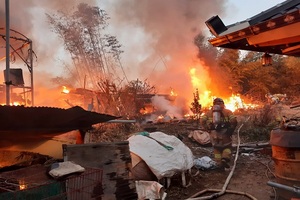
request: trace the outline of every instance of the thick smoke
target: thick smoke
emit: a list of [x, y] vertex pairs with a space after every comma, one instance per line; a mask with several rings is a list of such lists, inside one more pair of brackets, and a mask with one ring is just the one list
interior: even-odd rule
[[[10, 0], [10, 28], [18, 31], [33, 41], [33, 48], [37, 58], [34, 63], [34, 75], [35, 85], [45, 84], [45, 82], [51, 85], [50, 79], [57, 75], [63, 76], [63, 65], [69, 61], [63, 50], [62, 42], [58, 36], [50, 30], [50, 26], [47, 21], [45, 13], [54, 13], [61, 10], [65, 12], [69, 10], [75, 9], [80, 2], [98, 6], [106, 11], [110, 17], [108, 29], [111, 35], [116, 35], [123, 47], [124, 52], [121, 61], [126, 73], [130, 80], [145, 79], [157, 87], [160, 93], [169, 93], [172, 87], [179, 96], [184, 96], [190, 100], [195, 89], [192, 86], [189, 70], [196, 67], [199, 78], [203, 82], [202, 88], [207, 89], [205, 84], [209, 79], [203, 62], [196, 58], [198, 51], [193, 43], [194, 37], [200, 33], [208, 32], [205, 21], [214, 15], [220, 15], [225, 9], [225, 0], [219, 0], [202, 1], [196, 0], [110, 0], [92, 1], [68, 0], [60, 1], [56, 0], [50, 1], [46, 1], [32, 0], [28, 1]], [[1, 17], [0, 28], [5, 26], [5, 2], [0, 8]], [[2, 66], [5, 66], [4, 59]], [[52, 73], [53, 77], [48, 76]]]
[[[52, 31], [46, 17], [46, 13], [51, 14], [62, 10], [66, 12], [75, 8], [80, 1], [76, 0], [52, 1], [27, 0], [29, 1], [9, 0], [9, 19], [10, 29], [11, 29], [20, 33], [31, 40], [33, 45], [33, 50], [35, 54], [34, 59], [33, 68], [35, 85], [40, 85], [40, 82], [48, 82], [48, 87], [52, 86], [51, 85], [50, 79], [63, 73], [63, 64], [68, 62], [63, 59], [68, 59], [68, 57], [64, 57], [62, 42], [58, 36]], [[3, 0], [0, 7], [1, 18], [0, 19], [0, 28], [4, 29], [0, 33], [5, 35], [6, 19], [7, 14], [5, 8], [7, 5]], [[23, 71], [25, 78], [29, 79], [26, 74], [29, 73], [23, 61], [16, 56], [16, 63], [11, 63], [11, 67], [17, 66], [18, 67], [24, 67]], [[1, 65], [4, 69], [5, 63], [5, 45], [5, 40], [0, 40], [1, 47], [0, 52], [0, 57], [2, 58]], [[11, 39], [10, 41], [11, 45], [19, 47], [15, 40]], [[83, 1], [92, 5], [93, 1]], [[34, 75], [36, 71], [38, 71], [38, 75]], [[21, 38], [18, 34], [17, 38]], [[52, 77], [48, 75], [52, 73]], [[11, 31], [11, 36], [14, 34]], [[27, 82], [31, 83], [28, 79]]]
[[[113, 31], [116, 33], [121, 33], [119, 38], [123, 41], [127, 41], [134, 44], [134, 46], [128, 46], [127, 42], [122, 43], [126, 49], [124, 58], [122, 59], [131, 64], [128, 66], [132, 73], [138, 71], [137, 75], [141, 77], [150, 79], [155, 83], [160, 83], [166, 87], [181, 88], [185, 85], [190, 82], [189, 78], [188, 69], [200, 63], [196, 58], [197, 50], [193, 43], [194, 37], [198, 34], [207, 30], [205, 23], [211, 16], [222, 13], [224, 1], [220, 0], [205, 1], [191, 0], [169, 0], [159, 1], [161, 0], [141, 1], [125, 0], [119, 1], [109, 1], [108, 14], [112, 16], [111, 21], [115, 28]], [[133, 65], [138, 67], [136, 68], [130, 68]], [[124, 40], [124, 34], [126, 37]]]
[[[199, 60], [197, 57], [198, 50], [194, 44], [194, 39], [197, 34], [204, 34], [208, 33], [208, 29], [205, 24], [206, 20], [213, 16], [222, 14], [225, 9], [225, 1], [221, 0], [200, 1], [198, 0], [154, 0], [148, 1], [142, 0], [121, 0], [108, 1], [110, 3], [107, 10], [109, 15], [112, 16], [111, 21], [113, 25], [112, 31], [117, 34], [126, 51], [122, 58], [126, 65], [128, 73], [148, 80], [157, 87], [159, 92], [167, 94], [170, 92], [170, 87], [174, 89], [181, 101], [180, 107], [187, 107], [192, 99], [196, 88], [193, 86], [190, 71], [191, 68], [196, 68], [195, 75], [200, 82], [197, 86], [200, 92], [208, 90], [207, 85], [210, 81], [204, 60]], [[186, 102], [183, 102], [182, 98], [186, 98]], [[215, 58], [205, 58], [210, 60]]]
[[177, 106], [172, 105], [170, 101], [166, 100], [164, 97], [160, 96], [154, 96], [152, 99], [152, 103], [155, 108], [161, 112], [163, 113], [160, 113], [167, 116], [171, 116], [169, 117], [174, 118], [181, 119], [184, 113], [180, 113], [183, 111]]
[[[183, 99], [191, 100], [193, 95], [194, 89], [192, 86], [190, 71], [191, 68], [197, 68], [198, 77], [203, 84], [202, 87], [205, 88], [205, 82], [209, 80], [204, 64], [196, 56], [198, 51], [193, 43], [194, 37], [201, 32], [206, 32], [205, 21], [214, 15], [223, 13], [225, 1], [223, 0], [130, 0], [101, 0], [97, 1], [77, 0], [9, 0], [10, 14], [10, 28], [19, 32], [33, 41], [33, 49], [36, 56], [33, 67], [35, 94], [35, 102], [51, 107], [51, 100], [58, 101], [58, 96], [55, 96], [55, 91], [46, 88], [51, 86], [50, 79], [58, 75], [63, 77], [63, 64], [69, 62], [63, 49], [62, 42], [58, 36], [50, 30], [50, 26], [47, 21], [45, 13], [51, 14], [61, 10], [65, 12], [72, 9], [75, 9], [79, 2], [83, 2], [92, 5], [98, 6], [106, 11], [110, 17], [109, 28], [110, 34], [117, 36], [125, 51], [121, 60], [127, 75], [131, 80], [142, 79], [146, 79], [158, 88], [160, 93], [169, 93], [171, 87], [178, 95], [177, 102], [180, 102], [180, 106], [186, 107], [189, 102], [185, 102]], [[168, 104], [164, 99], [155, 99], [155, 104], [167, 113], [171, 115], [184, 114], [173, 105]], [[0, 28], [5, 27], [5, 4], [3, 0], [0, 7]], [[27, 71], [22, 61], [17, 60], [15, 64], [19, 67], [23, 66], [25, 75]], [[5, 48], [4, 41], [0, 41], [0, 54]], [[5, 68], [5, 59], [1, 61], [1, 70]], [[6, 55], [0, 55], [1, 58]]]
[[[60, 11], [68, 12], [72, 12], [80, 2], [84, 2], [90, 5], [96, 5], [91, 1], [68, 0], [60, 1], [47, 1], [31, 0], [25, 1], [13, 0], [9, 0], [7, 5], [3, 0], [0, 7], [1, 18], [0, 19], [0, 33], [5, 36], [6, 21], [6, 17], [8, 14], [5, 9], [8, 4], [9, 8], [9, 22], [11, 31], [10, 32], [11, 36], [15, 36], [17, 38], [29, 38], [32, 42], [34, 54], [33, 67], [34, 93], [35, 105], [57, 106], [57, 100], [60, 94], [54, 91], [52, 79], [57, 76], [64, 76], [64, 65], [71, 63], [67, 53], [64, 50], [63, 43], [56, 33], [51, 30], [51, 27], [46, 18], [46, 14], [54, 14]], [[22, 68], [24, 78], [25, 86], [30, 86], [30, 73], [24, 61], [15, 54], [15, 60], [10, 63], [10, 68]], [[5, 52], [5, 39], [0, 40], [0, 70], [4, 70], [6, 65]], [[23, 43], [15, 39], [11, 39], [9, 44], [15, 48], [19, 48]], [[25, 57], [26, 57], [27, 49], [23, 47], [22, 51], [17, 52]], [[4, 77], [0, 76], [1, 83], [4, 83]], [[21, 34], [15, 34], [15, 31], [19, 33]]]
[[[49, 35], [51, 35], [51, 31], [45, 15], [45, 13], [55, 13], [59, 11], [63, 11], [66, 12], [75, 8], [80, 2], [84, 2], [91, 5], [94, 5], [93, 1], [71, 0], [57, 1], [59, 0], [50, 1], [28, 0], [29, 1], [9, 0], [9, 16], [10, 28], [15, 30], [21, 33], [32, 40], [36, 48], [40, 46], [40, 44], [43, 39], [45, 43], [49, 42]], [[2, 17], [0, 19], [0, 28], [5, 27], [6, 21], [5, 19], [6, 15], [5, 8], [7, 5], [3, 0], [0, 7], [0, 13]], [[53, 44], [52, 49], [40, 48], [38, 49], [40, 50], [44, 49], [43, 53], [50, 50], [55, 52], [55, 44]], [[58, 40], [56, 44], [60, 44]]]

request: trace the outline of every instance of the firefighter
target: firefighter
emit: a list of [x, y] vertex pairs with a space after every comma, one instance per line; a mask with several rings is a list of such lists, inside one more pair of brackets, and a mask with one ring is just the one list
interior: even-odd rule
[[218, 167], [222, 169], [230, 169], [230, 162], [232, 154], [232, 135], [234, 132], [237, 125], [237, 119], [233, 112], [228, 109], [226, 109], [224, 103], [223, 99], [219, 98], [215, 98], [213, 101], [213, 105], [211, 109], [207, 111], [204, 115], [201, 116], [200, 120], [201, 126], [209, 132], [211, 141], [213, 147], [214, 159]]

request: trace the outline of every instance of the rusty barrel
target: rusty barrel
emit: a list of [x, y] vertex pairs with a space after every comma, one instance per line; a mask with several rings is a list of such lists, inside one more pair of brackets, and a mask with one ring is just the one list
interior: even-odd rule
[[[279, 129], [275, 129], [271, 131], [270, 139], [270, 143], [272, 146], [272, 158], [274, 162], [276, 181], [280, 184], [292, 187], [300, 187], [300, 130], [291, 130]], [[300, 194], [286, 190], [282, 188], [276, 188], [278, 198], [284, 200], [289, 200], [294, 197], [299, 198]]]

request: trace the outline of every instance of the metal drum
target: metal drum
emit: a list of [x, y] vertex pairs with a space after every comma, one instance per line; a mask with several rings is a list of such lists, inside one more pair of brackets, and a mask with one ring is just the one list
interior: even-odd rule
[[277, 194], [280, 199], [285, 200], [289, 200], [294, 197], [299, 198], [300, 196], [299, 192], [300, 184], [300, 131], [277, 129], [271, 130], [270, 143], [272, 146], [272, 156], [274, 163], [276, 179], [278, 183], [288, 187], [295, 188], [295, 191], [284, 189], [287, 187], [280, 187], [276, 188]]

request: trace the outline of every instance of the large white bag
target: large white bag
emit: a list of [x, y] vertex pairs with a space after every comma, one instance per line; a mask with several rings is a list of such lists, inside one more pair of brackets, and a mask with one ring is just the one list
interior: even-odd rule
[[[143, 159], [158, 179], [158, 180], [164, 177], [172, 177], [176, 173], [185, 171], [191, 169], [193, 166], [193, 162], [194, 158], [191, 150], [180, 140], [176, 137], [172, 135], [168, 135], [162, 132], [153, 132], [148, 135], [154, 139], [141, 135], [137, 134], [132, 136], [128, 139], [130, 151]], [[164, 146], [172, 147], [172, 149], [168, 149]], [[164, 144], [165, 146], [161, 145]]]

